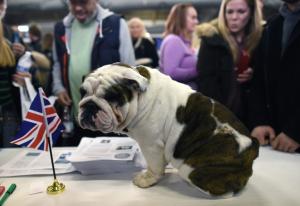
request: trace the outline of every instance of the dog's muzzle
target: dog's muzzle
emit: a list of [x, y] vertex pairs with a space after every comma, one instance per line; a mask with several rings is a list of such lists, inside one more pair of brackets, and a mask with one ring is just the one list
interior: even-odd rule
[[94, 131], [100, 131], [104, 133], [113, 132], [117, 127], [119, 123], [116, 117], [116, 115], [112, 107], [110, 106], [108, 102], [103, 99], [99, 98], [99, 99], [95, 98], [91, 97], [93, 98], [87, 99], [85, 99], [79, 102], [79, 106], [80, 108], [78, 117], [79, 123], [82, 128], [87, 129]]
[[94, 101], [90, 100], [83, 104], [81, 107], [82, 112], [79, 118], [79, 122], [81, 126], [81, 127], [86, 128], [95, 128], [95, 122], [93, 120], [94, 115], [98, 113], [97, 112], [101, 110], [101, 109]]

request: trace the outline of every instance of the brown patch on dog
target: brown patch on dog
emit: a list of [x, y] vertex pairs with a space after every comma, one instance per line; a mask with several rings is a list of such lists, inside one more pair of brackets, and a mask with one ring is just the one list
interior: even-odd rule
[[177, 110], [176, 117], [178, 122], [186, 125], [176, 145], [174, 153], [174, 157], [177, 158], [184, 159], [192, 154], [199, 146], [204, 145], [208, 140], [216, 126], [214, 119], [210, 115], [212, 108], [212, 104], [210, 100], [204, 96], [196, 93], [191, 94], [185, 107], [181, 105]]
[[214, 112], [214, 116], [216, 116], [220, 122], [225, 123], [230, 123], [231, 126], [242, 134], [248, 136], [250, 136], [250, 132], [249, 131], [243, 123], [234, 115], [223, 105], [218, 102], [215, 102]]
[[130, 65], [118, 62], [111, 64], [114, 65], [125, 67], [133, 69], [132, 68]]
[[107, 88], [105, 92], [104, 99], [105, 99], [109, 102], [117, 103], [119, 105], [117, 106], [122, 106], [127, 103], [131, 101], [133, 97], [133, 92], [130, 88], [130, 85], [124, 80], [118, 84], [112, 85], [108, 88]]
[[147, 79], [150, 80], [151, 76], [148, 70], [148, 69], [143, 66], [137, 66], [136, 68], [140, 75], [141, 75]]
[[195, 169], [188, 175], [191, 182], [203, 190], [208, 192], [213, 195], [223, 195], [230, 192], [238, 193], [245, 185], [252, 174], [252, 167], [253, 161], [258, 155], [259, 144], [256, 140], [252, 139], [252, 145], [245, 149], [243, 152], [239, 153], [239, 146], [235, 139], [234, 135], [230, 132], [225, 132], [221, 130], [215, 134], [216, 122], [211, 113], [220, 121], [228, 124], [242, 134], [249, 135], [249, 133], [245, 126], [226, 108], [217, 102], [213, 103], [209, 98], [199, 93], [191, 94], [185, 107], [181, 106], [178, 108], [176, 116], [179, 123], [186, 124], [175, 147], [174, 154], [174, 158], [184, 159], [184, 163]]

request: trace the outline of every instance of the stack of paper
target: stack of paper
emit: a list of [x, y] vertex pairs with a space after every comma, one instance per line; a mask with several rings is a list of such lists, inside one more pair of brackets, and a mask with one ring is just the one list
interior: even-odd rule
[[[14, 158], [10, 160], [5, 164], [0, 167], [0, 176], [3, 177], [15, 176], [34, 175], [52, 175], [53, 173], [49, 152], [24, 148]], [[71, 151], [65, 150], [59, 150], [57, 151], [53, 151], [53, 156], [55, 167], [56, 174], [60, 174], [67, 173], [75, 171], [75, 169], [70, 162], [66, 160], [67, 156], [71, 156]]]
[[96, 174], [118, 172], [122, 172], [133, 168], [137, 166], [135, 160], [138, 153], [138, 146], [136, 142], [132, 139], [128, 137], [99, 137], [95, 138], [82, 138], [81, 142], [76, 150], [68, 159], [76, 169], [84, 175]]

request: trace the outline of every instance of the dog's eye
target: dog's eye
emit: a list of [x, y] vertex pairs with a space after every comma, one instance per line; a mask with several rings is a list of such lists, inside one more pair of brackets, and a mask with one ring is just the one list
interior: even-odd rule
[[86, 94], [87, 92], [84, 88], [80, 87], [80, 91], [81, 97], [82, 99]]
[[121, 96], [118, 86], [113, 86], [109, 88], [108, 88], [105, 93], [104, 97], [107, 101], [112, 102], [116, 102], [121, 104], [124, 101], [120, 98], [122, 98], [122, 94]]
[[104, 97], [108, 102], [112, 102], [116, 103], [120, 106], [124, 105], [125, 103], [129, 101], [129, 98], [127, 98], [127, 94], [128, 92], [128, 96], [132, 97], [131, 91], [121, 85], [113, 85], [105, 91], [105, 93]]

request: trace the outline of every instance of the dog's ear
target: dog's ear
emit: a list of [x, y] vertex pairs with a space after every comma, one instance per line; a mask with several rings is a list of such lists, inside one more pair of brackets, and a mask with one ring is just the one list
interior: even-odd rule
[[122, 80], [122, 84], [131, 89], [135, 91], [142, 92], [146, 91], [147, 88], [149, 83], [148, 79], [147, 79], [134, 70], [129, 71], [125, 73], [124, 74]]

